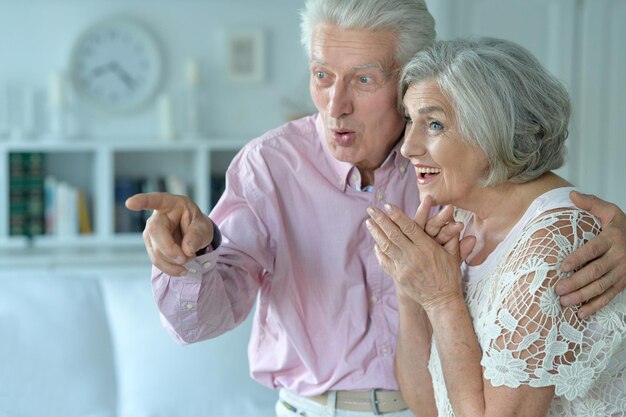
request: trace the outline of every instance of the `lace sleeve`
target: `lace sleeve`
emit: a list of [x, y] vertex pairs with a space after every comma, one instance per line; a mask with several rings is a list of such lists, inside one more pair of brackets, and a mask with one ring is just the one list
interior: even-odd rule
[[599, 233], [601, 225], [598, 220], [588, 213], [575, 209], [561, 209], [545, 213], [525, 227], [524, 231], [505, 261], [496, 270], [496, 286], [491, 290], [492, 304], [486, 323], [486, 335], [481, 343], [484, 351], [482, 361], [485, 377], [495, 386], [503, 385], [514, 388], [523, 384], [538, 387], [554, 385], [557, 396], [563, 396], [569, 400], [587, 393], [599, 373], [603, 371], [624, 338], [625, 318], [623, 297], [618, 297], [608, 306], [589, 318], [581, 320], [576, 317], [577, 306], [562, 308], [553, 288], [560, 279], [567, 279], [569, 275], [560, 272], [559, 266], [564, 257]]

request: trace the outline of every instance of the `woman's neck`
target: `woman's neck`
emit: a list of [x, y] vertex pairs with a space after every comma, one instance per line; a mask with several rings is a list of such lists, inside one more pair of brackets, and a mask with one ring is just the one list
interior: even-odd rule
[[463, 208], [472, 212], [474, 216], [465, 229], [465, 236], [475, 236], [477, 240], [476, 246], [466, 262], [470, 265], [480, 265], [520, 220], [532, 202], [538, 197], [548, 191], [553, 189], [572, 185], [553, 173], [547, 173], [537, 179], [523, 184], [506, 183], [495, 187], [484, 188], [480, 194], [479, 198], [474, 200], [474, 204], [470, 204]]

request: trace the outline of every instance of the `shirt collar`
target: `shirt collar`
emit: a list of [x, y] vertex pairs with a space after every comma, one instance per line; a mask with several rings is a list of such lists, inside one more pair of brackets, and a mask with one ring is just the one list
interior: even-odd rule
[[[324, 127], [321, 115], [318, 112], [315, 123], [318, 138], [322, 143], [322, 147], [335, 174], [335, 186], [342, 191], [345, 191], [348, 181], [348, 177], [352, 170], [357, 168], [353, 164], [337, 160], [333, 155], [330, 150], [325, 136]], [[404, 140], [400, 140], [392, 149], [389, 155], [377, 170], [384, 169], [388, 164], [393, 163], [403, 177], [408, 168], [409, 161], [400, 154], [400, 149]]]

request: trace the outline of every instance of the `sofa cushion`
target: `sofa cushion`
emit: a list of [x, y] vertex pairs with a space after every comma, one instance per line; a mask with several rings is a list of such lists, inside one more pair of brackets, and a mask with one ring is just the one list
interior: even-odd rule
[[102, 281], [108, 313], [118, 371], [118, 385], [119, 417], [183, 417], [196, 416], [219, 417], [256, 417], [274, 415], [275, 392], [260, 385], [251, 379], [248, 372], [247, 347], [250, 332], [251, 318], [233, 331], [218, 338], [186, 346], [177, 345], [161, 324], [158, 311], [152, 297], [150, 282], [150, 268], [139, 272], [108, 277]]
[[115, 374], [106, 314], [99, 282], [88, 276], [75, 276], [47, 271], [40, 273], [36, 271], [24, 272], [0, 273], [0, 382], [0, 415], [15, 416], [85, 417], [114, 417], [116, 407]]

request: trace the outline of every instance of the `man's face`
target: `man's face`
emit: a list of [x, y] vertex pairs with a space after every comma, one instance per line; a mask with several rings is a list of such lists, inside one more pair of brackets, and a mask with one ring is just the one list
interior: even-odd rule
[[310, 79], [310, 90], [313, 101], [323, 119], [326, 139], [333, 156], [338, 160], [355, 164], [362, 172], [376, 169], [383, 161], [402, 134], [404, 127], [403, 119], [398, 112], [396, 104], [398, 75], [398, 69], [394, 59], [395, 45], [395, 37], [392, 31], [372, 31], [356, 29], [341, 29], [333, 25], [320, 25], [314, 30], [311, 43]]

